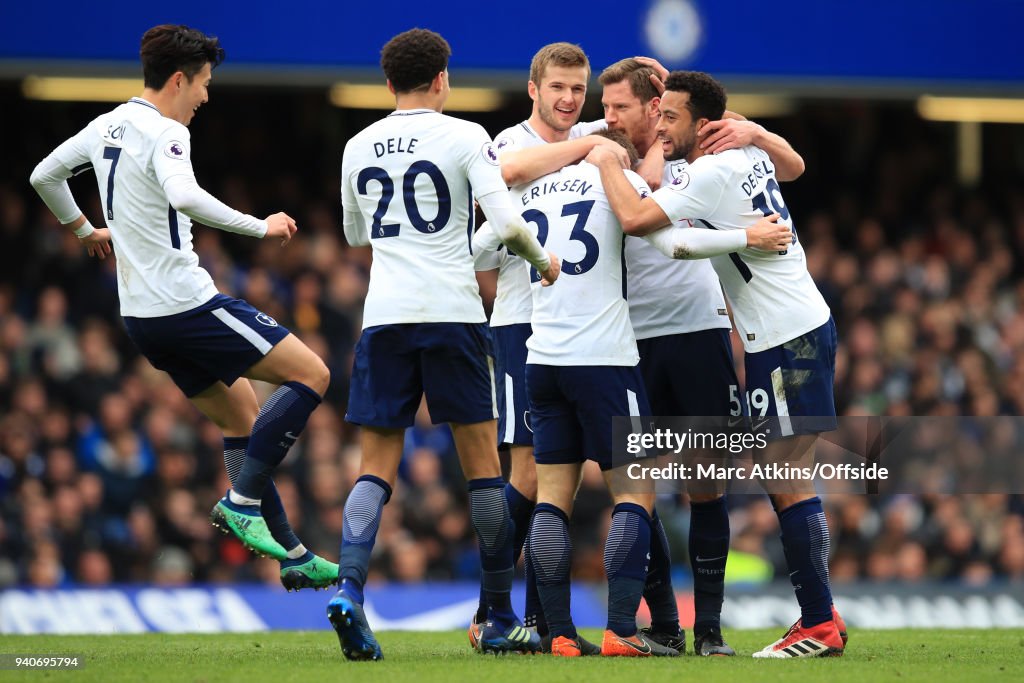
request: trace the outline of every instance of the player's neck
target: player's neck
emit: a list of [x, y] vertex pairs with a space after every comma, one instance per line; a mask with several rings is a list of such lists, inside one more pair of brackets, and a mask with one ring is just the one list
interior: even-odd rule
[[660, 144], [658, 138], [656, 129], [653, 126], [648, 132], [645, 139], [638, 144], [636, 141], [633, 141], [639, 155], [641, 159], [645, 157], [653, 145]]
[[707, 151], [700, 149], [699, 145], [695, 144], [692, 151], [686, 158], [687, 163], [691, 164], [697, 159], [705, 155]]
[[569, 139], [570, 131], [559, 131], [546, 124], [535, 109], [527, 122], [534, 131], [547, 143], [561, 142]]
[[441, 112], [444, 104], [444, 98], [435, 93], [429, 93], [411, 92], [396, 95], [396, 110], [409, 110], [426, 109]]
[[172, 104], [172, 95], [153, 88], [146, 87], [138, 97], [153, 105], [164, 117], [170, 118], [174, 118], [171, 114], [174, 110]]

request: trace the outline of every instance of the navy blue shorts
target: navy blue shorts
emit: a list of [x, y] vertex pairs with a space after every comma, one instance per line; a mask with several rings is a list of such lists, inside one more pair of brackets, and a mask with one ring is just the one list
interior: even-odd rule
[[533, 446], [533, 437], [529, 420], [529, 407], [526, 383], [526, 363], [527, 353], [526, 342], [533, 332], [530, 323], [521, 323], [490, 328], [494, 351], [495, 375], [497, 386], [498, 426], [498, 437], [499, 445], [505, 444]]
[[718, 328], [649, 338], [637, 341], [640, 358], [639, 366], [654, 416], [737, 416], [742, 414], [742, 406], [732, 352], [729, 328]]
[[206, 303], [194, 309], [174, 315], [150, 318], [124, 317], [128, 335], [141, 352], [153, 366], [168, 373], [179, 388], [191, 399], [220, 380], [230, 386], [289, 334], [289, 330], [245, 301], [218, 293]]
[[351, 380], [347, 421], [355, 424], [383, 428], [404, 428], [412, 426], [421, 398], [425, 395], [431, 419], [434, 424], [448, 422], [472, 424], [497, 418], [490, 340], [486, 323], [410, 323], [382, 325], [364, 329], [355, 348], [355, 360]]
[[532, 427], [534, 432], [534, 454], [537, 464], [563, 464], [581, 462], [587, 459], [596, 461], [602, 470], [613, 469], [612, 418], [619, 416], [649, 416], [650, 408], [638, 367], [612, 366], [556, 366], [528, 364], [526, 370]]
[[837, 425], [833, 390], [837, 336], [834, 320], [830, 317], [829, 321], [818, 328], [779, 346], [761, 352], [745, 354], [747, 404], [754, 432], [766, 432], [770, 438], [781, 438], [802, 434], [813, 434], [834, 430]]

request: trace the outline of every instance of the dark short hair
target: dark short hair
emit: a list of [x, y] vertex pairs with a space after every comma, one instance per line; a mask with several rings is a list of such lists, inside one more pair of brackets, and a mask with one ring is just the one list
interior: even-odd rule
[[694, 119], [705, 118], [709, 120], [717, 120], [721, 119], [726, 109], [727, 96], [724, 87], [707, 73], [691, 71], [673, 71], [665, 80], [666, 91], [685, 92], [690, 94], [688, 107]]
[[540, 86], [549, 66], [568, 68], [586, 68], [588, 80], [591, 72], [589, 61], [585, 53], [580, 46], [565, 42], [558, 42], [545, 45], [535, 54], [531, 62], [530, 79], [536, 86]]
[[639, 160], [639, 155], [635, 146], [624, 132], [620, 130], [615, 130], [607, 128], [596, 132], [593, 134], [609, 139], [625, 148], [629, 158], [631, 168], [635, 168]]
[[624, 81], [628, 81], [632, 94], [645, 104], [660, 94], [651, 81], [651, 76], [655, 74], [654, 69], [643, 64], [634, 58], [626, 58], [607, 67], [600, 75], [598, 79], [602, 86], [612, 85]]
[[143, 69], [144, 86], [160, 90], [174, 73], [181, 71], [189, 81], [208, 63], [214, 68], [224, 60], [225, 53], [217, 37], [210, 36], [184, 25], [173, 25], [167, 24], [153, 27], [144, 34], [141, 41], [140, 54]]
[[386, 77], [396, 92], [405, 93], [428, 86], [438, 74], [446, 70], [451, 53], [450, 46], [442, 36], [435, 32], [425, 29], [415, 28], [396, 35], [383, 46], [381, 53], [381, 66]]

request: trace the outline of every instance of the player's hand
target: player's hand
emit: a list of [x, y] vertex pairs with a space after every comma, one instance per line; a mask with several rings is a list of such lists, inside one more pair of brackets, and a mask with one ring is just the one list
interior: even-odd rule
[[670, 72], [667, 68], [663, 66], [660, 62], [653, 58], [641, 56], [636, 56], [635, 59], [642, 64], [653, 69], [655, 73], [651, 75], [650, 79], [660, 96], [664, 93], [665, 89], [664, 81], [668, 76]]
[[752, 226], [746, 229], [747, 247], [767, 251], [785, 252], [791, 247], [793, 234], [790, 228], [786, 225], [777, 223], [780, 217], [777, 212], [760, 219]]
[[635, 170], [647, 184], [652, 191], [660, 188], [663, 180], [665, 163], [663, 147], [659, 144], [652, 145]]
[[102, 260], [111, 252], [111, 238], [109, 229], [105, 228], [97, 228], [85, 238], [79, 238], [80, 243], [86, 246], [89, 257], [96, 257]]
[[604, 162], [614, 159], [621, 168], [630, 168], [629, 154], [622, 146], [615, 142], [606, 138], [599, 136], [595, 136], [595, 145], [585, 159], [588, 162], [595, 165], [599, 165]]
[[763, 130], [761, 126], [751, 121], [731, 119], [723, 119], [706, 123], [698, 132], [699, 145], [706, 153], [715, 154], [726, 150], [740, 148], [752, 144], [757, 137]]
[[263, 239], [276, 238], [281, 239], [281, 246], [287, 244], [297, 231], [297, 226], [295, 220], [284, 212], [280, 212], [271, 215], [266, 218], [268, 229]]
[[540, 271], [541, 279], [541, 285], [545, 287], [549, 286], [554, 283], [557, 279], [561, 271], [561, 265], [558, 256], [551, 252], [548, 252], [550, 263], [548, 270]]

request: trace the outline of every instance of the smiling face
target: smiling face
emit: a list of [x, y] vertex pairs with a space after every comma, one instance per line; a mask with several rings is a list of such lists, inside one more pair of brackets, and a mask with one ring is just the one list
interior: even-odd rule
[[208, 101], [208, 88], [212, 78], [212, 67], [210, 63], [206, 63], [200, 71], [190, 80], [181, 72], [174, 75], [171, 79], [179, 79], [178, 84], [179, 88], [176, 99], [174, 119], [185, 125], [189, 125], [199, 107]]
[[661, 115], [657, 125], [657, 134], [663, 148], [665, 160], [670, 161], [685, 159], [692, 161], [692, 156], [695, 151], [697, 139], [697, 130], [707, 119], [694, 120], [688, 105], [691, 94], [685, 92], [665, 91], [660, 103]]
[[548, 66], [545, 70], [538, 85], [530, 80], [528, 88], [529, 94], [534, 103], [534, 112], [543, 124], [553, 133], [560, 137], [565, 134], [578, 122], [586, 94], [588, 71], [586, 67], [570, 67]]

